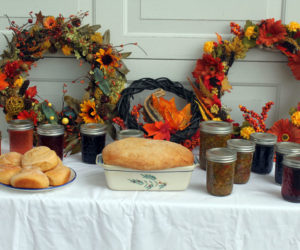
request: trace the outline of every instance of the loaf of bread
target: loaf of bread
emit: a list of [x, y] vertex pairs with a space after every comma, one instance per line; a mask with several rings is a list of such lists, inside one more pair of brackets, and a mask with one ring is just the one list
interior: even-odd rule
[[49, 179], [51, 187], [52, 186], [57, 186], [62, 185], [68, 182], [70, 177], [71, 172], [70, 168], [67, 167], [63, 165], [58, 165], [57, 167], [49, 171], [45, 172], [45, 173]]
[[103, 149], [102, 154], [103, 161], [105, 164], [118, 166], [135, 169], [144, 170], [157, 170], [177, 167], [194, 165], [194, 158], [192, 152], [183, 146], [172, 142], [160, 140], [156, 140], [140, 138], [128, 138], [116, 141], [108, 145]]
[[15, 152], [10, 152], [5, 154], [4, 154], [0, 156], [0, 164], [9, 164], [19, 166], [21, 166], [22, 154]]
[[18, 173], [11, 178], [10, 183], [13, 187], [22, 188], [31, 188], [35, 189], [40, 188], [45, 188], [49, 187], [49, 180], [47, 176], [40, 169], [36, 168], [23, 168], [22, 171]]
[[39, 146], [32, 149], [28, 151], [23, 155], [22, 160], [22, 166], [25, 167], [32, 167], [39, 168], [42, 172], [48, 171], [55, 168], [57, 166], [58, 162], [58, 158], [55, 152], [47, 147], [43, 146]]
[[8, 185], [10, 184], [10, 180], [12, 177], [13, 176], [21, 171], [22, 168], [19, 166], [7, 164], [0, 164], [0, 182]]

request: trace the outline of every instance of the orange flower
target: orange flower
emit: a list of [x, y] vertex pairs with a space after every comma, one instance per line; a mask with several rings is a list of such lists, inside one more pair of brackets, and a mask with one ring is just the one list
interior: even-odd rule
[[70, 47], [66, 45], [65, 44], [62, 48], [62, 50], [63, 54], [67, 56], [70, 55], [71, 55], [73, 49]]
[[292, 125], [292, 123], [288, 120], [290, 119], [281, 119], [273, 124], [273, 126], [266, 132], [274, 134], [277, 136], [277, 141], [280, 142], [285, 141], [289, 141], [293, 142], [300, 143], [300, 129]]
[[100, 63], [100, 68], [101, 70], [104, 66], [105, 69], [108, 69], [108, 67], [119, 67], [118, 61], [121, 59], [118, 56], [114, 55], [111, 47], [105, 50], [103, 49], [101, 49], [96, 53], [96, 61]]
[[286, 28], [282, 25], [281, 20], [275, 21], [273, 17], [272, 19], [268, 19], [262, 22], [262, 23], [259, 29], [259, 36], [256, 42], [258, 44], [262, 44], [268, 46], [270, 46], [277, 42], [284, 40], [286, 35], [287, 35]]
[[56, 21], [54, 16], [48, 16], [48, 17], [44, 19], [43, 24], [45, 28], [50, 29], [54, 29], [52, 28], [56, 27]]
[[34, 125], [37, 125], [37, 114], [32, 110], [31, 109], [29, 113], [27, 110], [24, 110], [18, 114], [17, 118], [20, 120], [27, 120], [29, 119], [33, 121]]
[[164, 139], [169, 141], [170, 139], [170, 129], [171, 129], [168, 123], [169, 122], [164, 122], [160, 121], [158, 122], [146, 124], [143, 127], [146, 131], [148, 135], [149, 136], [153, 136], [153, 139], [160, 140], [164, 140]]
[[83, 119], [85, 123], [92, 123], [103, 122], [99, 115], [97, 113], [95, 105], [95, 102], [93, 101], [87, 100], [89, 101], [84, 101], [83, 104], [80, 104], [81, 109], [81, 113], [79, 114]]
[[0, 91], [2, 91], [3, 90], [9, 86], [9, 83], [4, 80], [7, 78], [6, 74], [2, 73], [0, 75]]

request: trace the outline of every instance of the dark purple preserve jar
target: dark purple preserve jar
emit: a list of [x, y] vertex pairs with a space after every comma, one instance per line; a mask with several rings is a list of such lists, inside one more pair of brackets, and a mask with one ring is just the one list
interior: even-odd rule
[[273, 163], [274, 151], [274, 147], [277, 141], [277, 136], [273, 134], [257, 132], [258, 133], [251, 133], [250, 138], [256, 143], [255, 150], [253, 157], [252, 166], [251, 171], [260, 174], [268, 174], [272, 171]]
[[63, 159], [64, 138], [64, 127], [63, 125], [55, 124], [42, 124], [37, 127], [38, 141], [38, 145], [41, 146], [46, 146], [55, 151], [58, 156], [62, 159]]
[[80, 129], [81, 137], [81, 143], [82, 161], [86, 163], [92, 164], [96, 164], [96, 159], [97, 155], [101, 153], [105, 145], [106, 135], [106, 127], [108, 127], [104, 124], [92, 123], [87, 123], [89, 124], [85, 124], [81, 125]]
[[278, 142], [275, 147], [276, 156], [275, 175], [275, 182], [279, 184], [282, 184], [283, 164], [283, 159], [284, 155], [299, 153], [300, 153], [300, 145], [299, 143], [291, 142]]

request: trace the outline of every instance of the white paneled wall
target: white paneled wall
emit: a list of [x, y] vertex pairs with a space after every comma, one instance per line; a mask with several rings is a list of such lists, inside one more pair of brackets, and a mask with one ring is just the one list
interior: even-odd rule
[[[164, 76], [176, 81], [180, 81], [188, 86], [186, 79], [191, 76], [197, 58], [202, 57], [202, 48], [205, 41], [216, 39], [215, 32], [217, 32], [227, 39], [231, 36], [229, 22], [234, 21], [242, 25], [248, 19], [255, 21], [268, 18], [282, 19], [284, 24], [294, 20], [300, 22], [300, 17], [298, 13], [300, 6], [300, 0], [209, 0], [112, 0], [53, 0], [49, 1], [29, 0], [25, 1], [13, 0], [8, 1], [0, 0], [1, 4], [0, 13], [0, 32], [10, 34], [6, 29], [8, 24], [5, 13], [17, 22], [22, 23], [27, 19], [27, 13], [41, 11], [46, 15], [52, 15], [56, 16], [60, 13], [66, 16], [73, 14], [80, 10], [89, 11], [90, 15], [85, 19], [85, 23], [102, 25], [101, 33], [107, 29], [111, 29], [111, 40], [114, 45], [136, 42], [148, 53], [146, 54], [135, 46], [129, 46], [125, 49], [133, 52], [131, 58], [125, 61], [130, 70], [128, 77], [129, 81], [145, 77], [157, 78]], [[300, 81], [296, 81], [287, 65], [286, 58], [279, 53], [264, 51], [253, 49], [247, 55], [246, 59], [236, 62], [230, 70], [228, 77], [233, 87], [232, 93], [228, 93], [223, 97], [223, 102], [232, 108], [232, 115], [235, 120], [240, 122], [243, 118], [237, 104], [244, 104], [249, 108], [260, 112], [262, 105], [269, 100], [273, 100], [275, 104], [269, 115], [267, 124], [270, 125], [281, 117], [288, 117], [288, 110], [300, 100]], [[38, 66], [30, 71], [30, 79], [32, 83], [37, 85], [41, 96], [50, 100], [60, 109], [62, 84], [66, 82], [69, 86], [69, 93], [78, 98], [82, 95], [84, 85], [75, 85], [70, 82], [87, 71], [88, 65], [79, 66], [79, 62], [72, 58], [65, 57], [60, 54], [53, 57], [38, 61]], [[0, 41], [0, 53], [4, 48], [6, 43], [2, 35]], [[5, 131], [5, 121], [1, 113], [1, 129]]]

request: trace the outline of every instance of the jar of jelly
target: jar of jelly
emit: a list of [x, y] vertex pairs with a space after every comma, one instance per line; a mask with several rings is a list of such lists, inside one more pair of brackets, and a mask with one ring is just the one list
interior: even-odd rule
[[214, 148], [206, 151], [207, 167], [206, 183], [207, 191], [211, 194], [217, 196], [225, 196], [231, 194], [233, 188], [234, 178], [234, 174], [237, 156], [237, 153], [233, 150], [226, 148]]
[[252, 167], [252, 172], [254, 172], [260, 174], [268, 174], [272, 171], [273, 163], [274, 151], [274, 147], [277, 141], [277, 136], [273, 134], [267, 133], [258, 132], [256, 133], [252, 133], [250, 136], [251, 140], [252, 140], [256, 143], [255, 150], [253, 158]]
[[255, 144], [253, 141], [241, 139], [231, 139], [227, 141], [228, 148], [229, 148], [236, 151], [237, 153], [237, 159], [235, 168], [234, 181], [235, 184], [243, 184], [247, 183], [250, 177], [251, 170], [254, 151], [255, 151]]
[[121, 130], [117, 132], [117, 138], [118, 140], [130, 137], [143, 138], [144, 136], [144, 135], [143, 131], [134, 129], [127, 129], [125, 130]]
[[283, 198], [288, 201], [295, 202], [300, 202], [300, 154], [293, 154], [289, 155], [284, 155], [283, 164], [283, 174], [281, 192]]
[[8, 122], [8, 129], [7, 129], [9, 137], [10, 152], [17, 152], [23, 154], [29, 150], [33, 148], [33, 130], [34, 126], [31, 120], [12, 120]]
[[37, 127], [38, 141], [38, 145], [41, 146], [46, 146], [55, 151], [58, 156], [62, 159], [63, 159], [64, 138], [64, 127], [63, 125], [55, 124], [42, 124]]
[[275, 146], [276, 157], [275, 174], [275, 182], [279, 184], [282, 184], [283, 160], [284, 155], [299, 153], [300, 153], [300, 145], [299, 143], [291, 142], [278, 142]]
[[199, 154], [200, 164], [200, 168], [204, 169], [205, 171], [206, 167], [206, 150], [213, 148], [222, 147], [226, 147], [227, 145], [227, 140], [231, 139], [232, 129], [233, 131], [232, 124], [227, 122], [221, 121], [204, 121], [200, 123], [200, 150]]
[[96, 159], [97, 155], [101, 153], [105, 145], [106, 137], [106, 127], [108, 127], [104, 124], [92, 123], [87, 123], [89, 124], [85, 124], [81, 125], [80, 129], [81, 137], [81, 143], [82, 161], [86, 163], [92, 164], [96, 164]]

